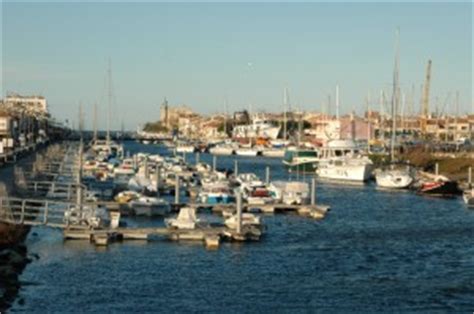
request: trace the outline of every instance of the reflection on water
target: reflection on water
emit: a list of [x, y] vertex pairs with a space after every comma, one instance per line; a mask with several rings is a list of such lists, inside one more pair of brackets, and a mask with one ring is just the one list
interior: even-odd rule
[[[30, 264], [22, 275], [22, 281], [33, 284], [23, 286], [20, 294], [25, 304], [15, 304], [13, 311], [38, 312], [109, 312], [181, 312], [196, 311], [201, 312], [326, 311], [351, 312], [400, 311], [472, 311], [474, 290], [474, 211], [466, 209], [459, 199], [435, 199], [420, 197], [409, 192], [397, 193], [377, 190], [373, 185], [358, 187], [317, 183], [317, 201], [332, 206], [332, 210], [323, 221], [316, 221], [295, 215], [264, 215], [264, 221], [267, 226], [267, 234], [258, 243], [223, 243], [217, 251], [207, 251], [203, 245], [159, 239], [151, 242], [133, 241], [113, 244], [101, 251], [86, 241], [63, 241], [61, 231], [39, 228], [35, 228], [28, 240], [30, 251], [39, 255], [40, 259]], [[264, 177], [266, 160], [238, 158], [240, 172], [253, 171]], [[273, 179], [288, 179], [288, 174], [283, 171], [279, 160], [269, 159]], [[162, 221], [128, 218], [129, 225], [161, 225]], [[218, 166], [232, 168], [234, 157], [218, 157]], [[211, 156], [201, 154], [201, 160], [211, 162]], [[142, 147], [133, 143], [129, 148], [135, 150]], [[149, 151], [156, 151], [156, 147], [146, 146]], [[193, 162], [193, 156], [187, 156], [188, 161]]]

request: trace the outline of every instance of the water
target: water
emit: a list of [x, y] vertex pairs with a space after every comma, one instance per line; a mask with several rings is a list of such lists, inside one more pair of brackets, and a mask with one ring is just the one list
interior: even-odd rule
[[[474, 308], [474, 211], [466, 208], [460, 199], [445, 200], [421, 197], [408, 192], [377, 191], [373, 185], [347, 187], [320, 183], [317, 188], [317, 202], [332, 205], [332, 211], [321, 222], [290, 214], [263, 216], [268, 229], [261, 242], [239, 244], [223, 243], [217, 251], [207, 251], [202, 244], [179, 243], [164, 241], [115, 243], [101, 250], [86, 242], [78, 241], [64, 242], [59, 231], [35, 227], [28, 240], [29, 251], [41, 257], [28, 266], [21, 277], [23, 284], [19, 298], [11, 311], [32, 312], [236, 312], [290, 311], [301, 312], [326, 311], [334, 312], [417, 311], [431, 312], [448, 310], [471, 312]], [[288, 174], [283, 171], [280, 160], [232, 157], [218, 157], [218, 167], [233, 168], [233, 159], [239, 159], [239, 172], [254, 171], [264, 178], [266, 164], [270, 165], [273, 179], [288, 179]], [[157, 151], [156, 147], [129, 143], [128, 148], [133, 151], [140, 150]], [[135, 225], [160, 223], [142, 219], [128, 221]], [[211, 163], [212, 157], [201, 153], [201, 160]]]

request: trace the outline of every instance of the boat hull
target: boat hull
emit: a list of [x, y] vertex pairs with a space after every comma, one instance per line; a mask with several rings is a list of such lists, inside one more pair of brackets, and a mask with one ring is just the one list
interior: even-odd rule
[[456, 181], [441, 181], [439, 182], [431, 182], [423, 184], [418, 191], [419, 194], [423, 194], [427, 195], [445, 197], [455, 196], [461, 194], [461, 192]]
[[288, 170], [290, 172], [297, 172], [314, 173], [318, 168], [318, 162], [316, 161], [310, 161], [298, 163], [292, 163], [284, 161], [283, 162], [285, 166]]
[[368, 165], [348, 166], [319, 167], [316, 172], [319, 177], [325, 179], [341, 181], [364, 182], [370, 179], [372, 173], [372, 169], [371, 165], [366, 164]]
[[396, 172], [387, 171], [383, 171], [376, 174], [375, 177], [377, 185], [382, 188], [393, 189], [404, 189], [409, 187], [413, 181], [413, 178], [409, 174], [405, 174]]

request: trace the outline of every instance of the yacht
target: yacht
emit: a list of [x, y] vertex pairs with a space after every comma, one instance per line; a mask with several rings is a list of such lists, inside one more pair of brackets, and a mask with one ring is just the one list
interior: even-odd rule
[[320, 159], [317, 171], [316, 172], [319, 177], [325, 179], [346, 181], [359, 182], [363, 182], [370, 179], [373, 168], [373, 163], [369, 158], [361, 153], [356, 143], [352, 140], [334, 140], [327, 143], [327, 145], [321, 149]]
[[235, 138], [257, 138], [259, 137], [271, 139], [273, 140], [277, 138], [280, 131], [280, 126], [276, 126], [268, 120], [258, 117], [253, 120], [252, 124], [246, 125], [239, 125], [234, 127], [232, 135]]

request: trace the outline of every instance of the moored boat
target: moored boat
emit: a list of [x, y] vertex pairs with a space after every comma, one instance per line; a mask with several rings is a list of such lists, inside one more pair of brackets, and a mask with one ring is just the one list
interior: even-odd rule
[[313, 172], [317, 169], [319, 161], [318, 151], [314, 150], [302, 149], [296, 149], [292, 150], [286, 150], [284, 154], [283, 164], [287, 167], [290, 172]]

